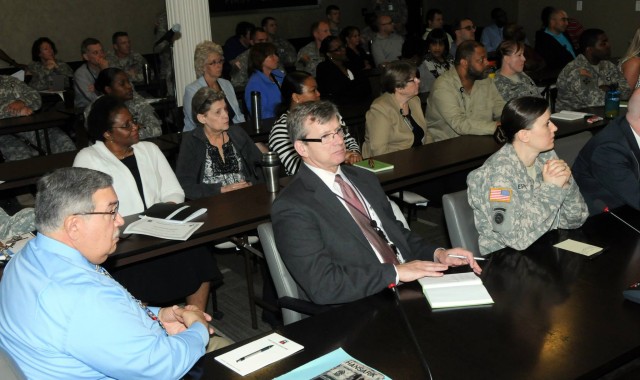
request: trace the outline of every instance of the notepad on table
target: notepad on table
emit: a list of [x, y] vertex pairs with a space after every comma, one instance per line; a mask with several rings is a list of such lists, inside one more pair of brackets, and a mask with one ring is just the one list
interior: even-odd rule
[[433, 309], [443, 308], [482, 305], [495, 303], [478, 276], [472, 272], [465, 273], [447, 274], [441, 277], [425, 277], [418, 280], [421, 285], [426, 298]]
[[254, 371], [287, 357], [303, 349], [303, 346], [276, 333], [272, 333], [219, 356], [215, 357], [216, 360], [241, 375], [244, 376]]
[[184, 223], [188, 222], [205, 213], [208, 209], [202, 208], [197, 209], [183, 204], [161, 203], [157, 203], [146, 210], [143, 215], [140, 215], [140, 218], [152, 218], [161, 219], [174, 222]]
[[394, 164], [387, 163], [380, 161], [372, 159], [368, 159], [356, 163], [353, 165], [363, 168], [372, 172], [379, 172], [391, 170], [394, 168]]
[[556, 119], [570, 121], [583, 119], [588, 116], [593, 115], [589, 113], [588, 113], [562, 110], [564, 111], [562, 111], [558, 112], [551, 115], [551, 119]]
[[602, 251], [603, 248], [596, 246], [584, 243], [570, 239], [565, 240], [565, 241], [555, 244], [554, 247], [566, 250], [587, 256], [591, 256]]

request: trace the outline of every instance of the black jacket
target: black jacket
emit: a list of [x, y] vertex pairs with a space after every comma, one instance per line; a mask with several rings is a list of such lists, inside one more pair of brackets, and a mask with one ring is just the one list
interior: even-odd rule
[[621, 206], [626, 204], [640, 211], [640, 149], [628, 121], [623, 116], [614, 120], [586, 144], [579, 154], [573, 166], [573, 175], [588, 206], [591, 215], [601, 213], [604, 205], [613, 208]]
[[[539, 30], [536, 32], [535, 43], [535, 49], [537, 53], [543, 57], [546, 63], [546, 68], [552, 70], [557, 70], [558, 72], [563, 69], [565, 65], [574, 59], [573, 55], [552, 36], [547, 33], [543, 30]], [[564, 35], [570, 43], [571, 40], [565, 32]]]
[[[202, 184], [206, 154], [206, 144], [207, 140], [202, 126], [197, 126], [194, 130], [184, 133], [182, 139], [176, 170], [176, 175], [188, 199], [196, 199], [221, 193], [221, 184]], [[227, 131], [230, 140], [236, 149], [243, 164], [242, 168], [245, 179], [253, 184], [264, 182], [264, 176], [260, 166], [262, 155], [254, 142], [242, 128], [232, 124]]]

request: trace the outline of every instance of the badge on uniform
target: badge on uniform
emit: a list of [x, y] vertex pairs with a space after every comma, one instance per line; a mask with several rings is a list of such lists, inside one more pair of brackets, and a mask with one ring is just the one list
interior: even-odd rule
[[510, 203], [511, 201], [511, 196], [512, 190], [509, 188], [492, 188], [494, 187], [490, 188], [489, 201], [492, 202], [503, 202]]

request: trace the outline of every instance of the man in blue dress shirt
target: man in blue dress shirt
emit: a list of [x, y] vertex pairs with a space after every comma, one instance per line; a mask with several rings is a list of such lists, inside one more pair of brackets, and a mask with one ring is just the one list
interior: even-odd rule
[[12, 356], [29, 379], [168, 378], [176, 379], [182, 377], [204, 353], [209, 340], [208, 315], [192, 306], [159, 308], [145, 306], [135, 299], [100, 266], [115, 251], [120, 227], [124, 222], [118, 211], [118, 199], [112, 187], [112, 177], [100, 172], [82, 168], [63, 168], [39, 180], [35, 210], [38, 235], [8, 263], [0, 287], [0, 345]]

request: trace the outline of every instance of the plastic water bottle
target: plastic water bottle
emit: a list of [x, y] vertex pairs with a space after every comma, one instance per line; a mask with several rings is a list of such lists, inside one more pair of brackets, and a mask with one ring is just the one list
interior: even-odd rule
[[615, 118], [619, 115], [620, 101], [620, 91], [615, 87], [606, 92], [605, 99], [605, 117], [609, 119]]

